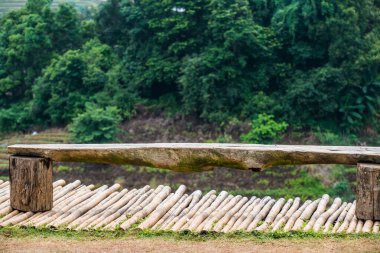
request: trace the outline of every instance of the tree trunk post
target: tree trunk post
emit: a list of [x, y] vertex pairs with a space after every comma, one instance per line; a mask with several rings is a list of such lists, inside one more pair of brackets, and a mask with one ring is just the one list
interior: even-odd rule
[[52, 164], [52, 160], [46, 158], [36, 157], [10, 156], [9, 161], [10, 187], [10, 203], [12, 208], [17, 210], [24, 211], [38, 212], [51, 210], [53, 206], [53, 185]]
[[369, 220], [380, 220], [380, 164], [359, 163], [357, 169], [357, 196], [356, 215], [358, 219]]

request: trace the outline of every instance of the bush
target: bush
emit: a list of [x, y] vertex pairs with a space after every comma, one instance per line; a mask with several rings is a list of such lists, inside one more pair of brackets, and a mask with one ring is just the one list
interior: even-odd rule
[[115, 140], [118, 129], [118, 125], [121, 121], [121, 118], [119, 114], [119, 108], [111, 106], [104, 108], [100, 108], [93, 104], [86, 104], [86, 111], [82, 113], [75, 117], [72, 123], [69, 127], [69, 130], [74, 136], [75, 141], [79, 143], [101, 143], [110, 142]]
[[279, 138], [280, 134], [284, 132], [287, 129], [288, 125], [286, 122], [276, 122], [273, 115], [269, 115], [264, 113], [262, 114], [258, 114], [256, 118], [252, 120], [252, 125], [251, 129], [248, 133], [241, 136], [241, 140], [247, 143], [272, 143], [275, 139]]

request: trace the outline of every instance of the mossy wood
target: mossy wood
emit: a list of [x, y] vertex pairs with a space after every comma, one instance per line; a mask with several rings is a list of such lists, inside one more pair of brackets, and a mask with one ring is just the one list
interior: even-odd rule
[[228, 167], [246, 170], [247, 169], [259, 170], [278, 165], [309, 164], [346, 164], [355, 165], [361, 162], [380, 164], [380, 148], [374, 147], [317, 146], [275, 145], [231, 144], [210, 144], [188, 143], [156, 143], [152, 144], [43, 144], [37, 145], [29, 144], [8, 146], [8, 153], [16, 155], [42, 157], [64, 162], [83, 162], [117, 164], [128, 164], [170, 169], [176, 171], [190, 172], [211, 170], [215, 167]]

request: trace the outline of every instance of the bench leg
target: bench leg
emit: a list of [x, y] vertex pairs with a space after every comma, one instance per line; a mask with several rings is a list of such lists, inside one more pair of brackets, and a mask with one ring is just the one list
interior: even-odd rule
[[375, 164], [359, 163], [357, 170], [357, 196], [356, 215], [358, 219], [369, 220], [380, 220], [380, 164]]
[[53, 188], [52, 161], [49, 159], [37, 157], [10, 156], [9, 161], [10, 189], [10, 203], [12, 208], [22, 211], [28, 211], [35, 212], [52, 210], [53, 204]]

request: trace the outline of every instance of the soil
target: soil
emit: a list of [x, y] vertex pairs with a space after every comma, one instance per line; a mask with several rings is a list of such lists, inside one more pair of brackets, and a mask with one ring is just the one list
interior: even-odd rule
[[198, 252], [236, 252], [240, 253], [249, 252], [279, 252], [283, 253], [306, 252], [380, 252], [380, 243], [373, 239], [352, 239], [348, 240], [328, 239], [284, 240], [286, 239], [265, 241], [235, 240], [190, 241], [180, 240], [174, 240], [157, 238], [153, 239], [139, 239], [135, 238], [104, 240], [88, 241], [65, 239], [27, 239], [2, 239], [0, 242], [0, 252], [36, 252], [40, 253], [49, 252], [142, 252], [187, 252], [191, 253]]

